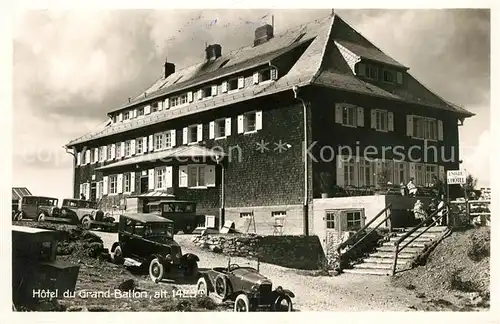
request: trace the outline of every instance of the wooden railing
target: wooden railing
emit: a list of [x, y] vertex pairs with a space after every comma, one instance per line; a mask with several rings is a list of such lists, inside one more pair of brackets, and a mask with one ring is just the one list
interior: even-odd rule
[[[367, 237], [391, 217], [390, 209], [392, 206], [392, 204], [388, 204], [385, 208], [380, 211], [374, 218], [359, 230], [353, 235], [343, 242], [337, 247], [337, 251], [339, 255], [339, 258], [346, 254], [358, 245]], [[362, 233], [383, 214], [385, 214], [385, 216], [379, 223], [363, 236], [358, 239], [357, 237]], [[354, 244], [350, 246], [348, 250], [341, 254], [341, 250], [353, 242]], [[392, 230], [392, 226], [390, 223], [389, 225]]]
[[[437, 215], [444, 210], [448, 211], [448, 205], [446, 204], [440, 208], [436, 210], [428, 216], [412, 229], [400, 238], [394, 243], [395, 247], [394, 253], [394, 257], [392, 269], [392, 276], [396, 273], [397, 262], [399, 253], [402, 251], [410, 244], [419, 237], [426, 232], [433, 226], [443, 217], [448, 215], [448, 212], [441, 213], [441, 215]], [[425, 225], [426, 228], [400, 248], [400, 244], [414, 233], [420, 228], [424, 227]], [[428, 225], [427, 225], [431, 219], [434, 221]]]
[[[470, 224], [473, 217], [474, 218], [480, 216], [490, 216], [491, 218], [491, 200], [489, 199], [487, 200], [458, 200], [450, 201], [450, 204], [461, 205], [465, 205], [465, 212], [468, 224]], [[482, 204], [489, 211], [485, 212], [474, 212], [472, 211], [473, 209], [481, 206]]]

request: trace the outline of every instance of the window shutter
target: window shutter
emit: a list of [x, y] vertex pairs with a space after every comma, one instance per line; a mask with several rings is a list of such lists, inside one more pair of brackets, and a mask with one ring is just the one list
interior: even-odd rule
[[145, 115], [150, 114], [151, 110], [151, 106], [149, 105], [148, 105], [144, 107], [144, 113]]
[[144, 153], [148, 152], [148, 139], [147, 137], [143, 137], [142, 139], [143, 143], [142, 152], [141, 154], [146, 154]]
[[366, 70], [365, 64], [361, 63], [359, 63], [358, 66], [358, 70], [357, 75], [361, 76], [365, 76], [365, 68]]
[[375, 109], [371, 109], [371, 127], [372, 129], [376, 129], [376, 111]]
[[253, 84], [258, 84], [259, 82], [259, 72], [254, 72], [253, 77]]
[[172, 130], [170, 130], [171, 143], [171, 147], [175, 147], [176, 145], [176, 130], [174, 129]]
[[101, 190], [102, 190], [101, 186], [101, 182], [97, 182], [96, 185], [96, 198], [99, 199], [102, 197], [102, 193]]
[[201, 100], [203, 97], [203, 91], [201, 88], [200, 91], [199, 89], [197, 93], [198, 97], [198, 100]]
[[239, 77], [238, 80], [238, 89], [244, 88], [244, 77]]
[[217, 85], [213, 85], [212, 88], [212, 96], [216, 96], [217, 94]]
[[224, 93], [228, 91], [227, 89], [227, 85], [228, 85], [227, 81], [223, 81], [221, 89], [222, 90], [220, 91]]
[[118, 118], [119, 122], [122, 122], [123, 120], [123, 113], [119, 113]]
[[107, 195], [108, 193], [108, 176], [104, 176], [103, 179], [103, 195]]
[[239, 115], [238, 118], [238, 134], [244, 133], [244, 117], [243, 115]]
[[137, 118], [138, 114], [138, 113], [137, 109], [134, 109], [133, 112], [133, 118]]
[[107, 146], [104, 146], [102, 147], [103, 151], [103, 157], [104, 161], [106, 161], [108, 157], [107, 156]]
[[390, 131], [394, 131], [394, 116], [393, 112], [388, 112], [388, 130]]
[[165, 184], [166, 188], [172, 188], [173, 184], [172, 186], [173, 181], [172, 176], [172, 166], [167, 166], [166, 169]]
[[342, 124], [342, 106], [339, 104], [338, 103], [335, 107], [335, 122], [339, 124]]
[[123, 174], [118, 174], [117, 177], [117, 193], [123, 193]]
[[116, 157], [116, 144], [112, 143], [114, 144], [111, 144], [111, 159], [115, 159]]
[[416, 181], [415, 176], [416, 178], [416, 164], [411, 162], [409, 164], [409, 178], [414, 178]]
[[337, 155], [337, 162], [336, 177], [337, 185], [341, 187], [344, 187], [344, 173], [343, 160], [343, 156], [341, 155]]
[[169, 109], [170, 107], [170, 100], [171, 99], [167, 98], [164, 100], [164, 107], [165, 109]]
[[407, 115], [407, 126], [406, 124], [407, 132], [407, 136], [413, 137], [413, 116], [411, 115]]
[[215, 122], [213, 121], [212, 120], [209, 124], [209, 139], [214, 139], [215, 137]]
[[382, 167], [382, 161], [379, 159], [377, 159], [375, 163], [375, 168], [374, 172], [375, 174], [374, 178], [375, 184], [378, 184], [378, 178], [380, 171], [381, 173]]
[[276, 69], [272, 68], [270, 71], [270, 74], [271, 80], [277, 80], [278, 76], [278, 71]]
[[148, 140], [148, 148], [149, 152], [155, 151], [154, 150], [153, 135], [149, 135]]
[[135, 155], [136, 153], [136, 140], [134, 139], [132, 140], [131, 141], [131, 148], [130, 153], [131, 155]]
[[205, 168], [205, 183], [207, 187], [215, 187], [215, 166], [213, 165], [206, 165]]
[[197, 127], [197, 141], [200, 142], [203, 140], [203, 124], [198, 124]]
[[135, 172], [131, 172], [130, 175], [130, 192], [133, 193], [135, 192]]
[[191, 91], [189, 91], [187, 95], [188, 97], [188, 102], [192, 102], [193, 100], [193, 92]]
[[360, 127], [364, 127], [364, 109], [361, 107], [357, 107], [357, 125]]
[[84, 194], [83, 191], [83, 184], [80, 184], [79, 187], [79, 192], [80, 196], [82, 194]]
[[188, 129], [189, 128], [185, 127], [183, 129], [183, 144], [187, 144], [188, 142]]
[[76, 156], [77, 158], [76, 165], [79, 166], [81, 165], [81, 160], [82, 152], [77, 152]]
[[256, 130], [261, 130], [262, 128], [262, 111], [257, 111], [256, 114]]
[[438, 140], [442, 141], [443, 139], [443, 122], [440, 120], [437, 121], [438, 129]]
[[187, 187], [188, 180], [187, 167], [188, 166], [179, 166], [179, 187]]
[[226, 136], [230, 136], [231, 134], [231, 118], [226, 118], [225, 123], [225, 134]]
[[149, 169], [148, 172], [148, 191], [156, 189], [155, 188], [155, 177], [154, 179], [155, 174], [155, 170], [153, 169]]
[[158, 106], [158, 111], [162, 111], [163, 110], [163, 106], [164, 102], [161, 100], [157, 102]]
[[125, 155], [125, 142], [121, 142], [120, 145], [120, 157], [122, 157], [122, 159]]
[[90, 200], [90, 183], [86, 183], [85, 190], [86, 188], [85, 196], [86, 200]]
[[403, 82], [403, 73], [401, 72], [396, 72], [396, 78], [397, 84], [402, 84]]

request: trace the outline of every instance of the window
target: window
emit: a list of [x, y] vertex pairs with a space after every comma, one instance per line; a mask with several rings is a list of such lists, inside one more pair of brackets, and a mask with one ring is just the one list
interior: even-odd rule
[[187, 93], [185, 94], [183, 94], [179, 96], [179, 103], [180, 105], [185, 104], [188, 102], [188, 98]]
[[413, 116], [413, 137], [421, 139], [432, 140], [438, 140], [438, 128], [436, 119], [427, 118], [418, 116]]
[[206, 87], [202, 89], [202, 98], [211, 97], [212, 95], [212, 87], [210, 86], [208, 87]]
[[164, 133], [165, 143], [165, 148], [169, 148], [172, 147], [172, 142], [171, 135], [170, 131]]
[[117, 115], [114, 115], [112, 118], [113, 123], [116, 123], [117, 121]]
[[129, 173], [125, 173], [123, 177], [123, 182], [124, 180], [123, 186], [124, 184], [124, 192], [131, 192], [131, 174]]
[[432, 183], [432, 177], [433, 175], [438, 176], [438, 169], [437, 165], [427, 164], [425, 166], [425, 185], [428, 186]]
[[347, 230], [357, 230], [361, 229], [361, 212], [357, 211], [359, 212], [348, 212], [346, 213], [347, 221]]
[[203, 165], [194, 165], [192, 166], [188, 166], [188, 187], [204, 187], [205, 185], [205, 166]]
[[263, 82], [266, 81], [271, 80], [271, 69], [270, 68], [260, 71], [260, 78], [259, 82]]
[[240, 218], [247, 218], [247, 219], [252, 217], [252, 212], [241, 212], [240, 214]]
[[156, 170], [156, 176], [155, 187], [156, 189], [160, 189], [164, 187], [165, 181], [165, 168], [159, 168], [157, 169]]
[[357, 127], [357, 112], [356, 107], [352, 106], [346, 106], [342, 107], [342, 124], [345, 125]]
[[415, 184], [421, 186], [425, 185], [425, 176], [424, 165], [422, 164], [416, 164], [415, 167]]
[[111, 145], [107, 145], [107, 158], [110, 159], [111, 159], [112, 153], [112, 145], [110, 144]]
[[272, 211], [271, 214], [272, 217], [285, 217], [286, 215], [286, 211]]
[[228, 84], [228, 91], [237, 90], [238, 88], [238, 79], [237, 78], [229, 80], [227, 84]]
[[226, 124], [225, 119], [219, 119], [214, 122], [214, 132], [215, 138], [220, 138], [225, 137], [225, 130]]
[[373, 163], [367, 160], [363, 160], [365, 159], [359, 161], [359, 185], [362, 186], [373, 186], [374, 184], [374, 168]]
[[104, 157], [105, 149], [107, 148], [103, 147], [100, 147], [99, 150], [99, 161], [102, 161], [100, 162], [104, 161]]
[[355, 172], [354, 174], [355, 166], [355, 159], [351, 159], [348, 161], [344, 162], [344, 185], [349, 186], [355, 185]]
[[143, 138], [140, 138], [136, 139], [136, 153], [139, 154], [143, 153]]
[[375, 110], [375, 129], [379, 131], [388, 131], [388, 115], [387, 111], [383, 110]]
[[370, 65], [366, 65], [365, 68], [365, 75], [366, 77], [374, 80], [378, 80], [378, 68], [374, 66]]
[[389, 182], [393, 183], [393, 176], [394, 172], [393, 165], [393, 161], [391, 160], [389, 161], [382, 161], [381, 164], [382, 170], [384, 170], [387, 172], [386, 177], [386, 183]]
[[129, 140], [124, 143], [125, 145], [124, 152], [127, 157], [131, 155], [131, 141]]
[[243, 115], [244, 121], [244, 132], [251, 132], [256, 130], [256, 112], [248, 112], [250, 113], [246, 113]]
[[143, 116], [144, 114], [144, 107], [140, 107], [142, 108], [138, 108], [137, 111], [137, 116]]
[[112, 194], [116, 194], [117, 192], [117, 175], [112, 175], [110, 176], [109, 177], [109, 193]]
[[198, 129], [197, 125], [193, 125], [188, 127], [188, 143], [194, 143], [198, 141]]
[[153, 102], [151, 105], [151, 113], [157, 112], [158, 110], [158, 104], [157, 102]]
[[164, 135], [164, 133], [158, 133], [154, 135], [154, 149], [156, 150], [160, 150], [165, 148]]
[[325, 219], [326, 221], [326, 228], [329, 229], [335, 229], [335, 212], [328, 212], [327, 210]]
[[126, 120], [130, 119], [130, 113], [129, 111], [125, 111], [124, 113], [123, 111], [123, 120]]
[[394, 165], [394, 183], [397, 184], [403, 183], [406, 184], [407, 180], [407, 174], [405, 164], [404, 162], [395, 162]]
[[121, 155], [121, 143], [117, 143], [115, 146], [115, 155], [116, 157], [120, 157]]
[[396, 83], [396, 77], [394, 72], [389, 70], [384, 70], [383, 73], [383, 81], [391, 83]]
[[171, 98], [170, 99], [170, 107], [174, 107], [178, 105], [179, 105], [179, 97], [173, 97]]

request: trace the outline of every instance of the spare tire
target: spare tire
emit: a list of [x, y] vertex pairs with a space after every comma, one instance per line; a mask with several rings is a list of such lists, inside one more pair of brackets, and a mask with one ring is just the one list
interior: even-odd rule
[[227, 297], [228, 293], [227, 284], [227, 280], [225, 276], [226, 275], [220, 274], [216, 277], [214, 284], [214, 289], [217, 296], [223, 299]]

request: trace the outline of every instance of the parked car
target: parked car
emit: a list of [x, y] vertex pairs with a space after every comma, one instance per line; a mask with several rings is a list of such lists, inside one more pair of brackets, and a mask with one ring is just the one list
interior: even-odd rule
[[266, 277], [259, 272], [259, 262], [256, 268], [231, 264], [230, 258], [227, 267], [216, 267], [201, 273], [197, 283], [197, 291], [201, 294], [213, 297], [223, 302], [229, 300], [234, 302], [234, 312], [243, 312], [254, 311], [262, 308], [273, 311], [293, 311], [292, 300], [295, 296], [290, 290], [284, 289], [280, 286], [273, 290], [271, 280]]
[[17, 213], [14, 216], [14, 220], [27, 220], [25, 219], [40, 221], [48, 221], [68, 223], [72, 222], [71, 218], [67, 217], [60, 212], [62, 211], [58, 207], [58, 198], [35, 196], [23, 196], [20, 200]]
[[181, 230], [186, 234], [190, 234], [200, 225], [204, 225], [205, 219], [205, 215], [196, 215], [196, 203], [192, 201], [169, 199], [163, 199], [165, 200], [156, 201], [148, 203], [149, 211], [151, 213], [155, 213], [174, 222], [174, 233], [176, 234]]
[[188, 278], [197, 278], [198, 274], [198, 256], [190, 253], [182, 254], [180, 245], [174, 241], [174, 233], [173, 222], [170, 220], [151, 213], [132, 213], [128, 214], [120, 215], [118, 229], [118, 241], [113, 244], [111, 250], [111, 258], [115, 263], [138, 267], [144, 269], [148, 269], [151, 280], [157, 283], [166, 278], [174, 278], [180, 276]]
[[50, 298], [61, 298], [64, 291], [73, 292], [75, 289], [80, 266], [72, 263], [56, 259], [57, 237], [58, 231], [20, 226], [12, 226], [12, 276], [13, 308], [17, 305], [26, 305], [39, 299], [44, 299], [44, 296], [35, 294], [36, 291], [51, 291]]
[[75, 224], [81, 224], [87, 229], [95, 228], [98, 227], [106, 229], [112, 229], [116, 227], [115, 219], [112, 217], [104, 214], [104, 212], [98, 208], [96, 203], [91, 201], [86, 200], [74, 199], [64, 199], [62, 203], [61, 209], [61, 213], [67, 217], [71, 218]]

